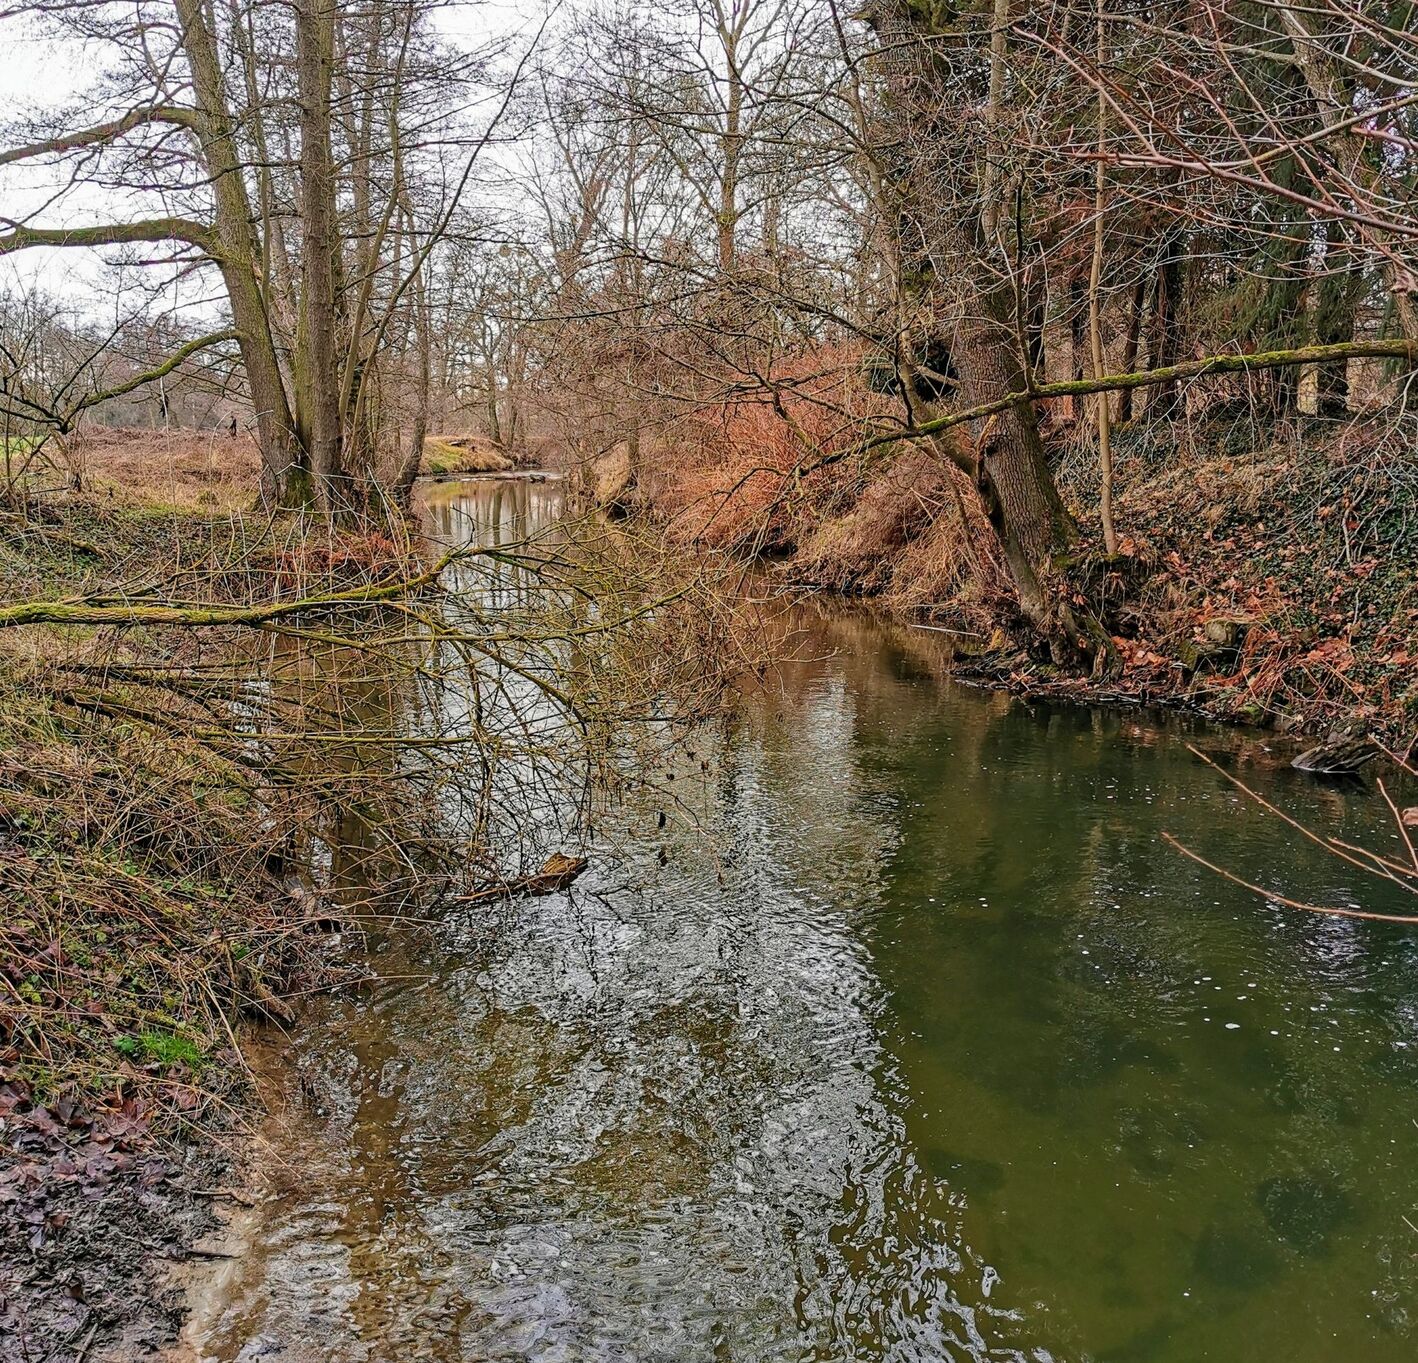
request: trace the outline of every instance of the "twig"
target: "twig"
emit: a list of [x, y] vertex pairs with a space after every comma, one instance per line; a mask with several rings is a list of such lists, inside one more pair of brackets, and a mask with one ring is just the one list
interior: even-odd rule
[[1246, 880], [1208, 860], [1183, 844], [1170, 833], [1165, 831], [1160, 836], [1184, 855], [1227, 880], [1273, 902], [1289, 907], [1318, 914], [1368, 920], [1418, 925], [1418, 915], [1397, 915], [1340, 907], [1315, 905], [1291, 899]]

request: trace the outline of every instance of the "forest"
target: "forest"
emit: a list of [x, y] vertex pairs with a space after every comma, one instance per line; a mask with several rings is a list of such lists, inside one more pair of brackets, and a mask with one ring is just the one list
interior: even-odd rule
[[570, 0], [541, 7], [453, 0], [0, 0], [0, 1150], [0, 1360], [788, 1359], [1160, 1359], [1322, 1358], [1335, 1336], [1375, 1363], [1408, 1358], [1418, 1315], [1410, 1042], [1418, 861], [1418, 12], [1409, 0]]

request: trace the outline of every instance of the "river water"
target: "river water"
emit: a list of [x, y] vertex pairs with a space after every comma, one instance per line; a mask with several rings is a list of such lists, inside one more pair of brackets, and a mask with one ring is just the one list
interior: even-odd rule
[[[247, 1248], [203, 1286], [188, 1336], [199, 1357], [393, 1363], [416, 1359], [777, 1363], [790, 1360], [1095, 1360], [1099, 1363], [1399, 1363], [1418, 1352], [1418, 929], [1302, 913], [1260, 900], [1185, 859], [1160, 839], [1164, 830], [1242, 875], [1310, 900], [1400, 911], [1409, 906], [1267, 817], [1186, 749], [1193, 741], [1294, 815], [1386, 851], [1397, 844], [1373, 787], [1328, 787], [1289, 771], [1265, 739], [1133, 714], [1038, 705], [949, 683], [932, 634], [878, 624], [859, 611], [803, 608], [796, 657], [745, 698], [743, 722], [680, 758], [619, 820], [587, 874], [567, 893], [452, 909], [433, 930], [390, 933], [373, 959], [386, 984], [317, 1005], [280, 1049], [281, 1102], [262, 1136], [257, 1205], [233, 1232]], [[558, 513], [552, 489], [505, 482], [446, 491], [432, 512], [441, 531], [516, 536]]]

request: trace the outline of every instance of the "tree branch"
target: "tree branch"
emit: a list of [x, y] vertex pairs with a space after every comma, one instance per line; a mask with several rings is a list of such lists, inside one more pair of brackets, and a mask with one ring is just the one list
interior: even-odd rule
[[262, 630], [278, 630], [280, 622], [303, 612], [339, 606], [374, 604], [399, 598], [436, 581], [450, 562], [469, 553], [465, 548], [449, 552], [430, 568], [415, 576], [361, 586], [344, 591], [297, 598], [262, 606], [178, 606], [159, 604], [114, 604], [89, 601], [25, 601], [0, 608], [0, 629], [32, 624], [136, 626], [140, 625], [171, 626], [187, 628], [240, 627]]
[[91, 247], [143, 242], [182, 241], [198, 247], [214, 258], [217, 254], [214, 234], [207, 225], [185, 218], [172, 217], [67, 228], [37, 228], [21, 225], [0, 236], [0, 256], [35, 247]]
[[827, 455], [798, 471], [804, 475], [856, 454], [899, 441], [925, 439], [965, 423], [986, 418], [1020, 404], [1051, 398], [1144, 388], [1178, 380], [1240, 372], [1244, 373], [1309, 364], [1325, 364], [1356, 358], [1400, 359], [1418, 365], [1418, 339], [1364, 340], [1257, 353], [1217, 355], [1153, 370], [1044, 384], [910, 426], [879, 432], [845, 449]]
[[85, 395], [65, 418], [62, 429], [67, 429], [78, 414], [105, 401], [124, 395], [170, 374], [189, 358], [200, 351], [223, 342], [240, 338], [238, 333], [234, 328], [196, 338], [185, 344], [158, 364], [133, 376], [119, 384], [107, 389]]
[[59, 155], [69, 151], [115, 140], [137, 127], [160, 122], [186, 127], [192, 127], [194, 111], [174, 106], [151, 106], [132, 110], [118, 119], [86, 129], [20, 146], [0, 153], [0, 167], [43, 155]]

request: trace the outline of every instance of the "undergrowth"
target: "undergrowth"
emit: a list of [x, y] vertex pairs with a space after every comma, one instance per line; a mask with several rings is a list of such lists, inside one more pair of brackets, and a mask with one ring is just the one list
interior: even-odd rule
[[[246, 1077], [234, 1030], [248, 1013], [287, 1016], [280, 996], [328, 977], [325, 923], [283, 852], [304, 840], [323, 803], [320, 792], [274, 775], [252, 743], [258, 726], [234, 718], [248, 701], [250, 645], [232, 633], [139, 627], [118, 631], [78, 625], [28, 627], [0, 638], [0, 888], [8, 909], [0, 924], [0, 1080], [14, 1103], [136, 1104], [145, 1114], [191, 1120], [231, 1101]], [[272, 599], [382, 570], [398, 555], [386, 539], [299, 544], [269, 523], [152, 507], [114, 506], [103, 496], [70, 498], [28, 509], [27, 527], [7, 535], [0, 556], [0, 589], [7, 600], [109, 600], [140, 603], [149, 596], [212, 603]]]
[[[771, 554], [785, 561], [780, 571], [802, 585], [879, 598], [891, 610], [949, 632], [967, 669], [1020, 689], [1186, 704], [1218, 718], [1311, 732], [1354, 721], [1403, 748], [1418, 734], [1418, 475], [1410, 420], [1263, 421], [1245, 407], [1167, 425], [1127, 424], [1115, 432], [1115, 502], [1121, 552], [1109, 560], [1100, 545], [1097, 455], [1087, 431], [1063, 426], [1052, 433], [1051, 462], [1083, 537], [1072, 568], [1076, 589], [1114, 636], [1123, 670], [1104, 686], [1059, 672], [1031, 648], [978, 499], [956, 471], [921, 445], [876, 452], [868, 463], [850, 457], [798, 480], [790, 473], [804, 449], [788, 425], [763, 405], [728, 414], [714, 439], [684, 445], [672, 480], [651, 499], [673, 533], [731, 550]], [[795, 425], [827, 448], [850, 436], [850, 423], [806, 406]], [[836, 414], [851, 407], [834, 387]]]

